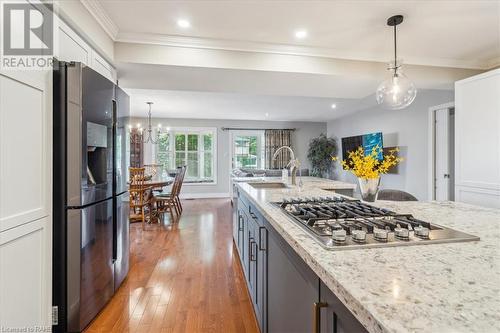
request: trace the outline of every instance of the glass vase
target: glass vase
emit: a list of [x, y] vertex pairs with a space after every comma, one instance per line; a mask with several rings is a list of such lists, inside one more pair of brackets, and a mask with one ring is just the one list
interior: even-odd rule
[[376, 199], [379, 188], [380, 181], [380, 177], [371, 179], [358, 178], [359, 185], [360, 187], [360, 191], [362, 198], [363, 201], [374, 202]]

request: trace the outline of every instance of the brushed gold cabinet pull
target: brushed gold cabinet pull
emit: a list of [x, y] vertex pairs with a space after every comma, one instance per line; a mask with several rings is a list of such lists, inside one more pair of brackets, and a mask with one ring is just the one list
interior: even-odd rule
[[324, 302], [314, 302], [313, 305], [313, 333], [319, 333], [320, 327], [320, 312], [321, 308], [326, 307], [328, 307], [328, 303]]

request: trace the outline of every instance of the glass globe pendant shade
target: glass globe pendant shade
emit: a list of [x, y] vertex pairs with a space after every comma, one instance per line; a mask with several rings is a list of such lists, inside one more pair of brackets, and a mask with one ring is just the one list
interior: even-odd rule
[[380, 84], [376, 92], [376, 97], [377, 103], [389, 109], [396, 110], [403, 109], [410, 105], [414, 100], [417, 94], [417, 90], [413, 83], [401, 72], [400, 67], [396, 69], [389, 69], [391, 72], [391, 76]]

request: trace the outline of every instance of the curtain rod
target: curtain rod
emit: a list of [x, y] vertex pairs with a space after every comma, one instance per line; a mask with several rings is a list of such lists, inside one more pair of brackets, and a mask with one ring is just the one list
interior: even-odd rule
[[294, 131], [297, 129], [295, 128], [286, 128], [280, 129], [282, 128], [237, 128], [223, 127], [221, 128], [223, 131], [240, 130], [285, 130]]

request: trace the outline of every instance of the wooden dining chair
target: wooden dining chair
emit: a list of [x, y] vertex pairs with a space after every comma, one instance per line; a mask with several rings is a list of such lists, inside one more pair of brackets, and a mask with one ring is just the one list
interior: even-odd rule
[[176, 200], [176, 204], [180, 213], [182, 213], [183, 209], [180, 198], [179, 199], [180, 192], [182, 188], [183, 183], [187, 168], [187, 166], [183, 166], [180, 171], [181, 175], [180, 184], [179, 182], [179, 187], [178, 187], [175, 199]]
[[178, 220], [180, 216], [180, 211], [177, 202], [178, 193], [182, 176], [182, 172], [178, 172], [175, 177], [172, 188], [170, 193], [159, 194], [154, 196], [154, 200], [158, 214], [162, 219], [165, 212], [169, 212], [171, 217], [171, 221], [174, 222]]
[[142, 221], [142, 226], [143, 230], [145, 229], [146, 217], [146, 212], [148, 215], [148, 221], [151, 221], [152, 201], [151, 188], [144, 184], [145, 180], [145, 168], [138, 168], [131, 167], [129, 170], [129, 179], [130, 217], [130, 221], [138, 219]]

